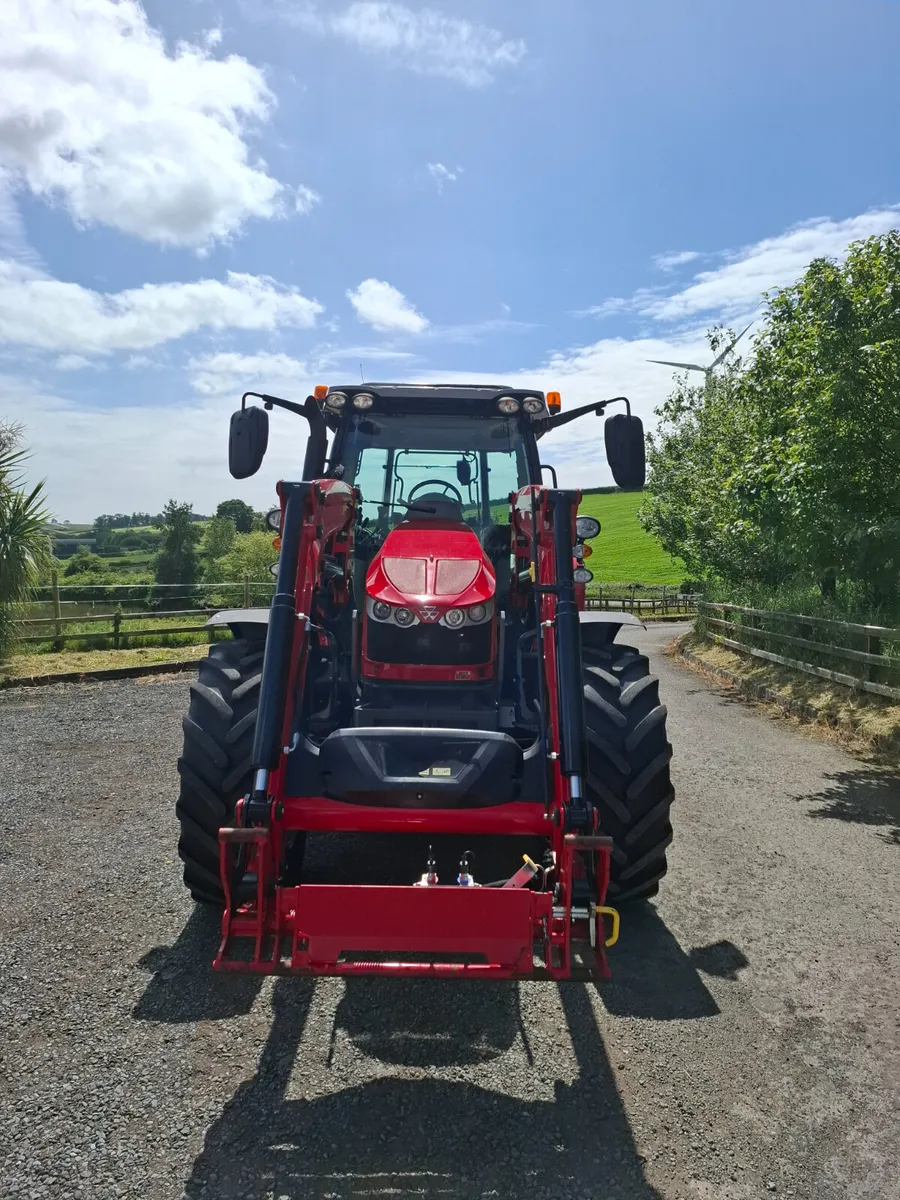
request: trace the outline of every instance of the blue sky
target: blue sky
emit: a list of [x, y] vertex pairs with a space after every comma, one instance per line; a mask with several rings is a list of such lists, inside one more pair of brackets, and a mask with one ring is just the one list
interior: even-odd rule
[[[892, 0], [770, 0], [750, 6], [689, 0], [399, 3], [331, 0], [8, 0], [0, 14], [0, 414], [23, 419], [58, 516], [79, 521], [108, 510], [157, 509], [172, 495], [206, 511], [231, 494], [263, 506], [277, 477], [297, 472], [304, 434], [297, 421], [275, 420], [269, 461], [257, 479], [235, 485], [224, 466], [228, 413], [245, 387], [303, 396], [314, 383], [368, 378], [488, 378], [562, 390], [565, 405], [626, 391], [648, 423], [672, 376], [647, 358], [707, 359], [704, 331], [720, 320], [737, 327], [758, 315], [761, 291], [793, 281], [817, 254], [840, 255], [851, 240], [898, 224], [900, 141], [894, 74], [900, 55], [900, 5]], [[569, 486], [608, 482], [599, 421], [561, 431], [547, 448]]]

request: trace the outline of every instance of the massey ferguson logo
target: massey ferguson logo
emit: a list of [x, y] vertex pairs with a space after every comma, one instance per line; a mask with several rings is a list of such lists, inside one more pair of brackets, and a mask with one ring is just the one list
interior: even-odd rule
[[439, 618], [440, 611], [437, 607], [421, 607], [419, 611], [422, 621], [428, 623], [434, 623]]

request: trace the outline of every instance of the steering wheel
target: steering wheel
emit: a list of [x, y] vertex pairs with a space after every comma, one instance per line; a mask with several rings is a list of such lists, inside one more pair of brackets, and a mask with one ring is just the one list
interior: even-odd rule
[[444, 493], [449, 495], [451, 493], [460, 506], [463, 507], [463, 498], [461, 492], [453, 485], [445, 480], [437, 479], [428, 479], [417, 484], [410, 490], [407, 505], [412, 506], [414, 501], [414, 497], [417, 493], [430, 486], [436, 486], [443, 489]]

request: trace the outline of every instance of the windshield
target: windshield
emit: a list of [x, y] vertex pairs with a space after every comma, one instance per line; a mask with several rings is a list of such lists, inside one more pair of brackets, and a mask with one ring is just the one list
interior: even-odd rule
[[362, 519], [385, 529], [407, 516], [407, 505], [426, 497], [443, 496], [459, 503], [464, 520], [476, 528], [509, 522], [509, 495], [529, 482], [526, 448], [517, 420], [498, 417], [434, 416], [423, 419], [411, 414], [367, 416], [354, 414], [344, 442], [342, 460], [344, 480], [357, 486], [362, 496]]

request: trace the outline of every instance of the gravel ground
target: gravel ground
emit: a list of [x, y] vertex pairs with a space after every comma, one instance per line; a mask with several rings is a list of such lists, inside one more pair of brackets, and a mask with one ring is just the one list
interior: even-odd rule
[[611, 954], [615, 981], [602, 987], [374, 980], [261, 982], [211, 975], [217, 919], [193, 907], [181, 888], [173, 807], [185, 679], [62, 686], [2, 695], [0, 915], [0, 1196], [154, 1200], [247, 1197], [595, 1198], [599, 1200], [753, 1200], [774, 1195], [821, 1200], [898, 1200], [900, 1173], [898, 991], [900, 987], [900, 907], [896, 885], [900, 836], [898, 781], [735, 701], [660, 655], [672, 625], [639, 636], [655, 657], [669, 711], [678, 791], [676, 841], [659, 903], [625, 913], [621, 943]]

